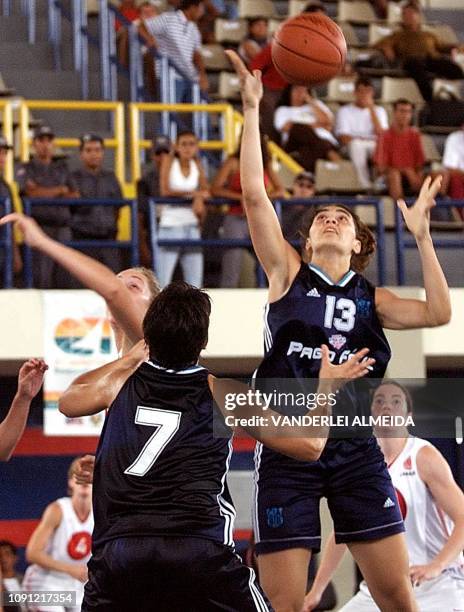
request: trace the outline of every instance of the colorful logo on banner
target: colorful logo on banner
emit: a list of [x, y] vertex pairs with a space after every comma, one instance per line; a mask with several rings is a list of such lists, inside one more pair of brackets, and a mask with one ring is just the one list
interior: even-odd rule
[[44, 379], [44, 430], [46, 435], [99, 435], [104, 419], [104, 414], [100, 414], [72, 419], [61, 414], [58, 409], [59, 398], [72, 381], [83, 373], [99, 367], [117, 358], [117, 353], [110, 325], [106, 315], [106, 305], [99, 296], [89, 291], [71, 291], [43, 291], [44, 327], [44, 358], [49, 367]]

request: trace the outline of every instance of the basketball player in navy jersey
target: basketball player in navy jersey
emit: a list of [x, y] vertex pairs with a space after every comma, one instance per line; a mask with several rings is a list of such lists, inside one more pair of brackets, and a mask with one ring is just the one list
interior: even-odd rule
[[[68, 416], [91, 414], [110, 407], [97, 450], [94, 474], [94, 504], [95, 526], [89, 573], [82, 610], [86, 612], [95, 610], [113, 612], [121, 610], [206, 612], [216, 610], [242, 611], [271, 609], [256, 583], [253, 571], [244, 566], [234, 552], [232, 534], [235, 513], [225, 480], [232, 449], [229, 432], [220, 437], [215, 432], [213, 395], [221, 404], [226, 392], [240, 383], [231, 382], [232, 387], [213, 377], [197, 363], [200, 352], [207, 344], [210, 309], [209, 297], [203, 292], [184, 283], [172, 283], [155, 298], [143, 322], [144, 334], [149, 347], [150, 360], [145, 363], [146, 353], [139, 344], [123, 358], [78, 378], [60, 400], [60, 410]], [[317, 389], [327, 392], [338, 390], [346, 378], [357, 378], [365, 375], [374, 362], [365, 349], [354, 359], [341, 365], [332, 365], [328, 358], [328, 347], [323, 347], [322, 379]], [[270, 437], [264, 427], [249, 430], [264, 443], [297, 459], [310, 460], [319, 457], [326, 437]], [[248, 407], [242, 407], [239, 414], [246, 415]]]
[[[259, 103], [262, 96], [261, 76], [258, 70], [251, 74], [233, 51], [227, 51], [240, 80], [244, 115], [241, 156], [241, 172], [244, 203], [254, 248], [269, 281], [269, 298], [265, 322], [265, 356], [257, 377], [317, 377], [321, 363], [319, 346], [324, 343], [330, 346], [332, 363], [340, 363], [363, 346], [368, 346], [376, 362], [368, 376], [382, 378], [390, 358], [390, 349], [382, 328], [405, 329], [442, 325], [450, 321], [451, 311], [448, 287], [434, 250], [429, 229], [430, 212], [442, 178], [426, 179], [415, 205], [408, 209], [403, 201], [398, 202], [408, 228], [416, 240], [422, 263], [426, 301], [402, 299], [384, 288], [374, 288], [361, 274], [375, 249], [375, 241], [367, 226], [347, 208], [337, 205], [320, 207], [308, 223], [303, 259], [284, 239], [276, 213], [265, 191], [259, 145]], [[318, 462], [303, 465], [257, 444], [254, 527], [261, 583], [275, 610], [299, 612], [303, 604], [310, 554], [320, 549], [320, 529], [319, 506], [321, 497], [326, 495], [334, 524], [336, 541], [346, 543], [364, 575], [374, 600], [382, 610], [409, 612], [416, 610], [409, 574], [402, 518], [398, 506], [386, 501], [394, 498], [394, 492], [383, 456], [374, 438], [355, 438], [349, 435], [346, 439], [329, 439]], [[349, 409], [368, 415], [369, 405], [354, 398]]]

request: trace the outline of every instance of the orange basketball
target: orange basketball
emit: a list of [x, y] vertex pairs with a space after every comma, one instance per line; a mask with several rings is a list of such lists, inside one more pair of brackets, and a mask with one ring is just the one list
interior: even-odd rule
[[283, 78], [293, 84], [309, 86], [326, 82], [338, 74], [345, 63], [347, 48], [344, 36], [337, 24], [323, 13], [303, 13], [284, 22], [275, 33], [272, 43], [272, 58], [274, 65]]

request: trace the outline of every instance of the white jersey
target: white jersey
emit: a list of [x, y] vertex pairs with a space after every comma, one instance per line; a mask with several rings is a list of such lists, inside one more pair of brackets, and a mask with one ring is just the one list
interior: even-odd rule
[[[396, 491], [405, 526], [405, 533], [410, 565], [421, 565], [430, 563], [441, 551], [449, 538], [454, 526], [451, 520], [436, 503], [424, 481], [420, 477], [417, 467], [417, 455], [421, 448], [433, 445], [428, 441], [411, 436], [400, 454], [388, 468]], [[452, 574], [457, 578], [464, 580], [464, 558], [462, 554], [444, 571]]]
[[[64, 497], [57, 500], [62, 512], [62, 520], [47, 545], [46, 553], [54, 559], [70, 564], [79, 565], [86, 565], [91, 555], [91, 536], [94, 525], [92, 509], [84, 521], [80, 520], [73, 509], [71, 497]], [[65, 573], [46, 569], [34, 564], [27, 568], [23, 582], [23, 590], [55, 591], [59, 590], [68, 591], [76, 591], [76, 599], [79, 606], [82, 602], [84, 587], [83, 583]]]

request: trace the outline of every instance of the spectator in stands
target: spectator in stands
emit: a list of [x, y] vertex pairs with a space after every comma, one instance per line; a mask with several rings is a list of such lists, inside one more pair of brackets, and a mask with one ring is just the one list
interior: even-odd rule
[[[10, 540], [0, 540], [0, 596], [2, 591], [8, 592], [21, 591], [22, 575], [16, 571], [16, 567], [18, 560], [17, 548]], [[0, 602], [0, 610], [7, 612], [25, 612], [27, 606], [19, 604], [11, 605], [6, 605], [3, 609]]]
[[[120, 184], [113, 170], [103, 168], [105, 150], [103, 138], [97, 134], [87, 133], [80, 138], [80, 156], [81, 166], [71, 174], [82, 199], [92, 199], [119, 200], [123, 197]], [[116, 240], [118, 225], [119, 206], [112, 207], [100, 205], [81, 206], [73, 207], [71, 220], [72, 236], [73, 240]], [[117, 249], [106, 247], [97, 247], [89, 246], [82, 250], [91, 257], [100, 261], [116, 273], [121, 270], [121, 252]]]
[[[249, 231], [242, 203], [242, 193], [240, 179], [240, 168], [239, 164], [241, 143], [237, 151], [226, 160], [219, 170], [213, 182], [211, 189], [213, 196], [226, 198], [237, 201], [237, 205], [231, 205], [224, 220], [222, 237], [228, 239], [249, 239]], [[238, 288], [242, 259], [244, 250], [239, 248], [224, 250], [220, 287]], [[272, 197], [281, 197], [285, 196], [285, 190], [279, 178], [273, 170], [266, 139], [261, 137], [261, 148], [264, 168], [266, 189]]]
[[368, 163], [374, 154], [378, 138], [384, 129], [388, 129], [388, 117], [384, 108], [374, 104], [374, 89], [370, 79], [363, 77], [358, 77], [355, 86], [355, 99], [354, 103], [347, 104], [339, 109], [336, 118], [335, 134], [342, 145], [346, 147], [347, 152], [355, 167], [362, 187], [368, 190], [371, 186], [371, 182]]
[[170, 139], [166, 136], [155, 136], [153, 140], [151, 152], [151, 162], [148, 168], [141, 178], [137, 183], [137, 196], [139, 208], [138, 212], [139, 216], [139, 239], [140, 257], [141, 265], [148, 267], [152, 267], [151, 250], [149, 243], [149, 221], [148, 210], [149, 198], [160, 196], [160, 180], [159, 178], [161, 165], [163, 158], [169, 155], [172, 147]]
[[391, 127], [380, 135], [378, 141], [374, 159], [379, 175], [386, 175], [389, 194], [395, 201], [401, 198], [418, 194], [424, 179], [425, 154], [423, 150], [420, 132], [411, 125], [414, 110], [414, 106], [408, 99], [400, 98], [393, 104], [393, 117]]
[[333, 127], [334, 117], [330, 109], [321, 101], [313, 97], [307, 87], [299, 85], [290, 85], [284, 90], [274, 117], [274, 127], [279, 132], [284, 149], [300, 164], [308, 171], [314, 171], [316, 159], [329, 159], [335, 161], [342, 159], [337, 151], [338, 143], [331, 131]]
[[[262, 72], [263, 94], [260, 104], [260, 119], [262, 132], [269, 137], [274, 138], [275, 134], [273, 122], [274, 112], [284, 89], [289, 85], [276, 69], [272, 61], [271, 48], [271, 43], [269, 43], [251, 60], [249, 67], [252, 71], [258, 69]], [[313, 0], [304, 8], [303, 13], [320, 12], [327, 13], [324, 5], [318, 0]]]
[[238, 51], [247, 66], [248, 66], [253, 59], [269, 42], [268, 21], [266, 18], [260, 17], [248, 19], [248, 31], [246, 36], [242, 41], [238, 49]]
[[[7, 159], [8, 152], [14, 148], [8, 143], [5, 137], [0, 135], [0, 200], [7, 197], [13, 205], [13, 196], [10, 185], [4, 180], [3, 175]], [[14, 272], [17, 273], [21, 271], [22, 265], [20, 252], [17, 244], [13, 240], [13, 264]], [[3, 279], [4, 250], [0, 247], [0, 286], [1, 286]], [[0, 217], [5, 214], [5, 210], [1, 201], [0, 202]], [[5, 231], [1, 230], [0, 236]]]
[[18, 376], [18, 388], [7, 415], [4, 420], [0, 423], [0, 461], [8, 461], [13, 453], [16, 446], [22, 435], [25, 428], [32, 400], [37, 394], [42, 386], [44, 374], [48, 367], [42, 359], [30, 359], [21, 366]]
[[[299, 204], [291, 205], [285, 204], [282, 210], [282, 229], [284, 236], [287, 240], [295, 240], [300, 238], [300, 229], [302, 226], [302, 220], [305, 215], [309, 213], [312, 207], [304, 204]], [[316, 195], [316, 191], [314, 175], [312, 172], [304, 171], [296, 175], [291, 190], [291, 197], [294, 199], [311, 199]]]
[[[75, 181], [70, 172], [65, 161], [53, 159], [54, 153], [54, 134], [52, 129], [48, 126], [43, 125], [36, 129], [33, 140], [35, 154], [33, 158], [19, 167], [16, 177], [21, 197], [49, 199], [78, 198], [79, 194]], [[68, 206], [61, 206], [39, 205], [32, 208], [32, 216], [39, 223], [46, 234], [59, 241], [63, 242], [71, 239], [71, 230], [70, 226], [71, 212]], [[56, 288], [65, 288], [69, 286], [69, 276], [61, 270], [57, 264], [47, 257], [40, 253], [36, 253], [32, 261], [33, 269], [34, 287], [43, 289]]]
[[464, 74], [460, 66], [442, 54], [451, 52], [453, 45], [441, 43], [435, 35], [422, 29], [422, 19], [420, 6], [415, 2], [409, 2], [402, 8], [402, 28], [383, 38], [373, 46], [382, 52], [388, 61], [392, 62], [399, 61], [404, 70], [415, 80], [425, 101], [431, 101], [433, 94], [430, 73], [438, 77], [448, 79], [464, 79]]
[[[136, 0], [120, 0], [119, 4], [117, 8], [120, 14], [128, 21], [132, 22], [138, 19], [140, 15], [140, 11], [138, 6]], [[117, 19], [115, 21], [115, 29], [117, 33], [125, 26], [122, 22]]]
[[168, 56], [183, 73], [183, 77], [176, 79], [176, 98], [178, 102], [191, 102], [191, 81], [198, 82], [201, 90], [207, 93], [209, 85], [203, 60], [200, 50], [201, 46], [201, 36], [197, 24], [203, 12], [203, 2], [199, 0], [182, 0], [177, 11], [173, 12], [166, 12], [153, 19], [146, 20], [140, 30], [150, 36], [151, 45], [157, 48], [160, 53]]
[[[446, 139], [442, 163], [446, 170], [446, 178], [448, 186], [448, 194], [451, 198], [464, 200], [464, 118], [463, 116], [462, 128], [450, 134]], [[463, 217], [464, 217], [464, 209], [458, 209]]]
[[[176, 141], [174, 153], [163, 157], [161, 164], [160, 179], [160, 196], [191, 198], [193, 203], [184, 205], [163, 205], [161, 209], [158, 235], [159, 239], [187, 240], [200, 239], [200, 229], [206, 215], [205, 199], [210, 198], [209, 187], [203, 167], [198, 157], [198, 140], [195, 134], [190, 131], [179, 132]], [[170, 283], [178, 260], [181, 264], [185, 281], [197, 287], [201, 287], [203, 282], [203, 257], [201, 249], [188, 247], [160, 247], [158, 263], [158, 277], [162, 288]]]

